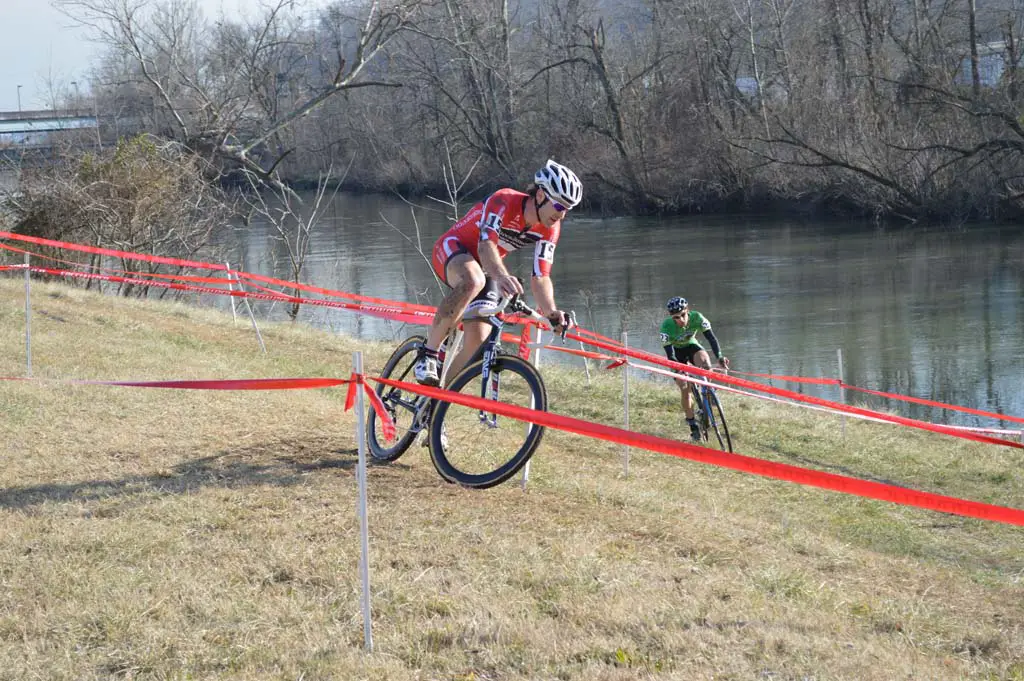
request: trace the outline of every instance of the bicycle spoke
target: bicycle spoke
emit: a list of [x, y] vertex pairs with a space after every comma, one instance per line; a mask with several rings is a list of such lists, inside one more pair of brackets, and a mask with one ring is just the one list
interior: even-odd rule
[[[451, 405], [445, 418], [447, 441], [446, 455], [453, 466], [463, 472], [473, 475], [493, 471], [512, 458], [523, 444], [529, 426], [523, 422], [490, 412], [455, 405]], [[532, 393], [525, 379], [511, 371], [498, 372], [497, 381], [491, 381], [486, 399], [495, 399], [495, 392], [499, 403], [532, 408]], [[480, 396], [480, 380], [467, 383], [459, 392], [465, 394]]]
[[[489, 411], [440, 402], [432, 426], [431, 452], [439, 472], [450, 481], [473, 487], [488, 487], [500, 483], [515, 473], [529, 459], [539, 442], [544, 428]], [[505, 357], [496, 361], [486, 391], [482, 391], [482, 363], [475, 363], [465, 370], [452, 384], [452, 389], [462, 394], [489, 399], [505, 404], [529, 408], [546, 409], [546, 397], [540, 376], [531, 365], [516, 357]]]

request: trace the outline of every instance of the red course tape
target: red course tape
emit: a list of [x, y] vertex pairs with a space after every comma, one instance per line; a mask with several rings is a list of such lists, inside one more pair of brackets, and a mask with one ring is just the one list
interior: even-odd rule
[[[671, 369], [675, 371], [699, 376], [725, 384], [732, 385], [791, 399], [797, 401], [827, 407], [833, 410], [864, 416], [887, 422], [985, 443], [1020, 449], [1024, 449], [1024, 443], [1019, 443], [949, 427], [844, 404], [765, 385], [759, 383], [696, 367], [692, 365], [684, 365], [653, 354], [595, 340], [584, 341], [584, 342]], [[579, 338], [569, 334], [574, 339]]]
[[[554, 414], [507, 405], [427, 387], [381, 379], [373, 379], [420, 394], [494, 412], [542, 425], [749, 473], [905, 505], [1024, 526], [1024, 511], [875, 483], [714, 450]], [[410, 304], [325, 289], [229, 269], [227, 266], [81, 245], [0, 231], [0, 238], [126, 259], [225, 272], [245, 280], [263, 292], [229, 291], [194, 284], [232, 284], [223, 278], [125, 272], [128, 276], [38, 268], [30, 270], [64, 276], [101, 279], [180, 290], [343, 308], [407, 323], [426, 324], [433, 318], [434, 307]], [[1024, 449], [1024, 444], [829, 401], [670, 361], [653, 354], [624, 347], [609, 338], [581, 328], [578, 335], [568, 334], [567, 338], [682, 372], [806, 403], [902, 425], [991, 444]], [[353, 406], [360, 384], [367, 395], [389, 441], [395, 437], [395, 427], [378, 395], [365, 382], [364, 377], [354, 374], [349, 380], [317, 378], [297, 379], [254, 379], [219, 381], [74, 381], [70, 383], [138, 387], [219, 390], [267, 390], [321, 388], [347, 384], [346, 411]], [[933, 401], [860, 388], [831, 379], [763, 375], [781, 380], [838, 386], [871, 394], [1021, 423], [1024, 418], [992, 413]], [[260, 286], [256, 281], [358, 302], [301, 298]], [[552, 347], [573, 354], [611, 360], [608, 369], [626, 363], [626, 359], [566, 348]], [[520, 353], [526, 349], [528, 329], [521, 335], [503, 334], [503, 340], [519, 345]], [[191, 282], [187, 284], [153, 280], [158, 278]], [[18, 249], [0, 244], [8, 250], [26, 252]], [[23, 269], [25, 265], [18, 265], [4, 269]]]
[[936, 511], [1015, 525], [1024, 526], [1024, 510], [961, 499], [833, 474], [711, 449], [555, 414], [420, 385], [380, 378], [374, 378], [380, 383], [434, 398], [577, 434], [596, 437], [600, 439], [757, 475], [869, 498]]
[[[383, 433], [387, 441], [393, 441], [396, 436], [396, 428], [393, 420], [387, 412], [381, 399], [365, 381], [363, 376], [353, 373], [350, 379], [310, 378], [205, 380], [139, 381], [116, 381], [74, 380], [62, 381], [74, 384], [148, 388], [239, 391], [250, 390], [279, 390], [324, 388], [348, 385], [344, 410], [349, 411], [353, 406], [360, 385], [368, 398], [373, 409], [382, 423]], [[37, 379], [23, 378], [10, 378], [2, 380], [16, 380], [33, 381]]]

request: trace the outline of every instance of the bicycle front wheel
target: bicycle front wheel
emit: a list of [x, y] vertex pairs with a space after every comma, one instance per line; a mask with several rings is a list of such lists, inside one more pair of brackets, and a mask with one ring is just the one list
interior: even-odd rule
[[[471, 488], [489, 488], [508, 480], [523, 467], [540, 444], [544, 431], [543, 427], [483, 410], [475, 409], [439, 400], [435, 406], [430, 428], [430, 453], [436, 469], [445, 480]], [[477, 361], [468, 366], [450, 383], [449, 390], [506, 404], [547, 411], [547, 394], [541, 377], [532, 364], [516, 356], [499, 355], [492, 363], [485, 383], [483, 377], [484, 361]]]
[[718, 446], [724, 451], [732, 452], [732, 445], [725, 415], [719, 399], [715, 390], [709, 388], [705, 391], [707, 398], [705, 404], [709, 409], [707, 414], [708, 424], [706, 439], [713, 444], [717, 442]]
[[[418, 422], [418, 416], [423, 405], [427, 398], [394, 387], [378, 384], [376, 391], [396, 426], [396, 439], [389, 443], [384, 439], [382, 424], [374, 410], [370, 409], [367, 419], [367, 443], [372, 457], [379, 461], [394, 461], [406, 451], [424, 425]], [[381, 373], [381, 377], [402, 381], [412, 381], [412, 369], [417, 359], [420, 348], [427, 339], [417, 335], [406, 339], [394, 352], [386, 363]]]
[[694, 416], [700, 430], [702, 441], [706, 443], [708, 439], [709, 421], [706, 405], [703, 393], [703, 387], [691, 382], [690, 387], [692, 404], [694, 409]]

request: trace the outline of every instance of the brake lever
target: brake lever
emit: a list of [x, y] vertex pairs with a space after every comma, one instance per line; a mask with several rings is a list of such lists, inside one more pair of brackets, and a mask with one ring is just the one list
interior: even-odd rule
[[569, 329], [578, 326], [576, 319], [575, 311], [571, 309], [567, 315], [568, 318], [567, 323], [562, 329], [560, 335], [562, 344], [564, 345], [566, 341], [566, 335]]

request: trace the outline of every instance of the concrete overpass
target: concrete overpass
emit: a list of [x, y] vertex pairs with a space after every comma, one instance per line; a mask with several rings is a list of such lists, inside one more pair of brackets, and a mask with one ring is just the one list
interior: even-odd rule
[[5, 151], [45, 150], [71, 140], [83, 140], [88, 136], [82, 134], [91, 132], [94, 141], [99, 128], [97, 117], [90, 111], [62, 109], [7, 112], [0, 112], [0, 150]]

